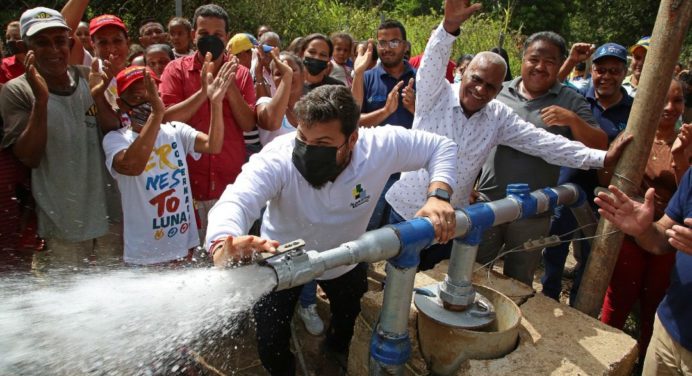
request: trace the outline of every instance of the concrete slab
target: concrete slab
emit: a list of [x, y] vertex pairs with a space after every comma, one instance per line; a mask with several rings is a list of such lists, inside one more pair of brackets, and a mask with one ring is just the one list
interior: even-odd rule
[[[610, 327], [568, 306], [561, 304], [534, 292], [532, 288], [493, 272], [481, 271], [474, 274], [474, 282], [491, 287], [512, 298], [520, 307], [524, 316], [521, 323], [519, 343], [516, 350], [503, 358], [494, 360], [470, 360], [463, 365], [458, 374], [467, 376], [504, 375], [512, 376], [529, 375], [630, 375], [637, 357], [636, 341], [621, 331]], [[348, 373], [354, 376], [368, 374], [369, 344], [373, 328], [376, 324], [381, 306], [383, 291], [370, 291], [363, 297], [361, 315], [357, 321], [350, 351]], [[409, 318], [409, 332], [413, 345], [412, 356], [406, 367], [406, 375], [426, 375], [428, 370], [417, 343], [417, 310], [412, 305]], [[417, 274], [415, 286], [424, 286], [443, 279], [446, 269], [446, 263], [430, 271]], [[384, 265], [375, 265], [370, 276], [378, 280], [384, 276]]]

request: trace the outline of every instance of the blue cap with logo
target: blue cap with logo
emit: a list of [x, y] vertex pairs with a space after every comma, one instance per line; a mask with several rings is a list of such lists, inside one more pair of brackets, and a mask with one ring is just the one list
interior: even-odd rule
[[595, 62], [600, 59], [606, 57], [613, 57], [627, 63], [627, 49], [621, 45], [614, 43], [607, 43], [598, 47], [595, 52], [592, 58], [592, 61]]

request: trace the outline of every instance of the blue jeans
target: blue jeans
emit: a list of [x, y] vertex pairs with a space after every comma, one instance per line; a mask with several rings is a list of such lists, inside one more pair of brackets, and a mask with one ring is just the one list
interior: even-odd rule
[[392, 212], [391, 206], [386, 202], [385, 196], [388, 191], [395, 182], [399, 180], [400, 176], [400, 173], [396, 173], [391, 175], [386, 183], [380, 196], [378, 200], [374, 211], [370, 219], [367, 227], [367, 231], [375, 230], [389, 223], [389, 213]]
[[316, 297], [317, 281], [313, 280], [304, 285], [300, 293], [299, 300], [301, 307], [306, 308], [311, 305], [316, 304], [317, 300]]
[[[545, 270], [544, 274], [541, 279], [543, 287], [543, 294], [558, 301], [562, 288], [561, 282], [564, 270], [564, 266], [569, 252], [569, 240], [576, 236], [577, 237], [581, 236], [581, 232], [577, 232], [560, 238], [564, 242], [556, 246], [547, 248], [543, 251], [543, 259]], [[555, 214], [551, 224], [550, 235], [561, 235], [576, 229], [578, 225], [570, 209], [564, 206], [560, 206], [555, 209]], [[570, 305], [574, 304], [583, 273], [584, 268], [590, 252], [590, 243], [586, 240], [580, 241], [581, 249], [581, 256], [579, 257], [572, 288], [570, 292]]]
[[[450, 241], [445, 244], [436, 244], [422, 250], [420, 254], [420, 262], [418, 268], [419, 271], [428, 270], [434, 268], [437, 263], [450, 258], [453, 242], [454, 241]], [[405, 219], [394, 210], [390, 209], [388, 224], [393, 224], [405, 221]]]

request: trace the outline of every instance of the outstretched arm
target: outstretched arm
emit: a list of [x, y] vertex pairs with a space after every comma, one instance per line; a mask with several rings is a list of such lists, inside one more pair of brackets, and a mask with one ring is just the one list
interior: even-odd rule
[[655, 254], [663, 254], [678, 249], [684, 252], [692, 254], [692, 230], [688, 227], [692, 225], [692, 218], [688, 218], [684, 221], [687, 227], [681, 225], [665, 214], [658, 222], [653, 222], [654, 200], [654, 188], [647, 189], [644, 204], [634, 201], [616, 187], [612, 185], [608, 187], [611, 193], [600, 192], [594, 201], [599, 207], [599, 212], [603, 217], [611, 222], [625, 233], [634, 237], [637, 243], [643, 248]]

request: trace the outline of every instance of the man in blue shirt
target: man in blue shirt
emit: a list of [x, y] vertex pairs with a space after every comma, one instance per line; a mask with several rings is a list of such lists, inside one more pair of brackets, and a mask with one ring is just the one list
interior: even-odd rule
[[[413, 122], [413, 114], [415, 110], [415, 95], [413, 90], [416, 70], [403, 58], [409, 47], [404, 26], [397, 20], [386, 20], [378, 27], [376, 44], [377, 52], [380, 62], [372, 69], [365, 71], [360, 67], [356, 67], [353, 85], [355, 99], [360, 101], [362, 115], [359, 122], [359, 126], [374, 126], [386, 124], [397, 125], [410, 129]], [[362, 94], [358, 92], [362, 89]]]
[[[408, 129], [412, 127], [415, 109], [415, 80], [416, 70], [403, 58], [409, 47], [404, 26], [397, 20], [386, 20], [378, 27], [376, 44], [377, 48], [377, 55], [380, 61], [374, 68], [364, 71], [372, 57], [371, 50], [366, 56], [368, 61], [359, 60], [354, 69], [355, 75], [352, 88], [354, 97], [361, 106], [361, 116], [358, 125], [367, 127], [388, 124], [404, 127]], [[393, 174], [386, 184], [373, 215], [368, 226], [368, 230], [376, 229], [385, 224], [391, 210], [384, 197], [388, 190], [399, 178], [400, 174]]]
[[[598, 48], [594, 54], [592, 61], [591, 74], [591, 81], [580, 93], [586, 98], [594, 118], [608, 137], [609, 145], [621, 131], [626, 127], [633, 100], [621, 85], [627, 70], [627, 51], [623, 46], [612, 43], [606, 43]], [[550, 235], [570, 234], [561, 239], [565, 242], [553, 247], [545, 248], [543, 255], [545, 273], [541, 279], [543, 286], [543, 294], [558, 301], [561, 290], [561, 282], [565, 263], [569, 250], [569, 240], [575, 235], [573, 231], [577, 228], [577, 223], [570, 210], [561, 206], [556, 211], [551, 226]], [[560, 178], [557, 184], [574, 183], [580, 186], [585, 192], [590, 202], [593, 197], [593, 191], [599, 184], [596, 171], [585, 171], [562, 167], [560, 174]], [[580, 252], [577, 256], [578, 263], [573, 285], [570, 294], [570, 304], [575, 300], [586, 260], [590, 251], [589, 241], [580, 241]]]
[[659, 306], [653, 334], [644, 362], [643, 375], [677, 374], [690, 374], [692, 368], [692, 299], [692, 228], [692, 169], [688, 168], [674, 196], [670, 201], [663, 217], [654, 223], [653, 219], [654, 205], [654, 189], [650, 188], [645, 195], [645, 200], [643, 204], [635, 201], [613, 186], [608, 187], [612, 194], [599, 193], [595, 201], [600, 208], [599, 213], [614, 224], [625, 233], [632, 236], [641, 247], [655, 254], [661, 254], [677, 250], [675, 265], [671, 275], [671, 282], [665, 297]]

